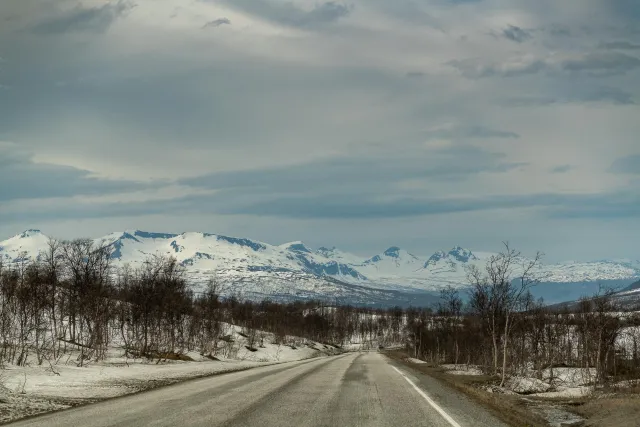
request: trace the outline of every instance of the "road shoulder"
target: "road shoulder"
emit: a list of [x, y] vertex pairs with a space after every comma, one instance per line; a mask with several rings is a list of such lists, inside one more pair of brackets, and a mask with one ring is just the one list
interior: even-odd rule
[[415, 364], [407, 360], [407, 355], [401, 351], [388, 351], [383, 353], [388, 359], [390, 364], [400, 369], [415, 381], [416, 385], [429, 394], [431, 398], [454, 418], [470, 425], [474, 425], [526, 427], [548, 427], [547, 423], [537, 415], [529, 410], [519, 399], [505, 395], [496, 395], [485, 391], [465, 381], [463, 377], [447, 375], [427, 364]]

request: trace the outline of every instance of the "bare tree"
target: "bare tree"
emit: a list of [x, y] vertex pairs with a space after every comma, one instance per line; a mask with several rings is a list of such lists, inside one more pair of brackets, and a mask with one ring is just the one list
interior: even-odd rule
[[513, 326], [515, 313], [524, 308], [529, 299], [529, 292], [531, 287], [539, 283], [538, 268], [541, 262], [542, 254], [538, 252], [533, 259], [526, 259], [522, 257], [521, 253], [512, 248], [505, 242], [503, 251], [490, 257], [487, 263], [484, 275], [477, 267], [473, 266], [468, 270], [468, 279], [472, 287], [470, 298], [471, 307], [483, 317], [490, 333], [493, 347], [493, 365], [494, 373], [498, 372], [499, 347], [502, 343], [502, 376], [501, 387], [506, 380], [510, 332]]

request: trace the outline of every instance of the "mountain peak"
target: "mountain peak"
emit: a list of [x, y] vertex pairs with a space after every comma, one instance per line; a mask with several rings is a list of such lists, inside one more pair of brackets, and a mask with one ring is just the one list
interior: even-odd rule
[[288, 250], [294, 252], [301, 253], [299, 252], [307, 253], [311, 253], [312, 251], [308, 248], [305, 245], [302, 241], [294, 241], [296, 242], [291, 242], [284, 245], [283, 246]]
[[174, 238], [178, 236], [178, 234], [168, 233], [164, 233], [150, 232], [137, 229], [128, 229], [121, 233], [122, 238], [134, 239], [137, 240], [137, 238], [148, 239], [170, 239]]
[[447, 257], [447, 254], [443, 251], [438, 251], [432, 255], [427, 261], [424, 265], [424, 269], [430, 266]]
[[388, 256], [389, 257], [398, 258], [400, 255], [400, 248], [396, 246], [393, 246], [384, 251], [384, 255]]
[[28, 229], [21, 233], [18, 237], [21, 238], [26, 238], [35, 236], [42, 235], [42, 232], [38, 229]]
[[456, 246], [449, 251], [448, 255], [454, 258], [458, 261], [463, 262], [467, 262], [470, 260], [477, 260], [477, 258], [470, 250], [463, 248], [459, 246]]
[[317, 253], [318, 253], [328, 258], [334, 256], [336, 252], [336, 248], [335, 246], [331, 248], [323, 247], [319, 247], [321, 248], [317, 249]]

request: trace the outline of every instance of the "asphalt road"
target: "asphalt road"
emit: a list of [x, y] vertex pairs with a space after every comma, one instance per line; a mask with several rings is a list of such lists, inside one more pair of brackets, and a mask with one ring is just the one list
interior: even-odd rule
[[351, 353], [335, 357], [310, 360], [261, 368], [191, 381], [151, 391], [30, 419], [11, 424], [15, 426], [95, 426], [157, 426], [292, 427], [349, 426], [404, 427], [507, 427], [483, 408], [456, 392], [429, 377], [397, 364], [380, 354], [372, 353]]

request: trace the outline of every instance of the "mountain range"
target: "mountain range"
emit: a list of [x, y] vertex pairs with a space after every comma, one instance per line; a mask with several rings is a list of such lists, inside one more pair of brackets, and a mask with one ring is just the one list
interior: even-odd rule
[[[212, 278], [218, 281], [228, 293], [251, 298], [317, 298], [359, 304], [416, 304], [434, 299], [440, 289], [448, 285], [463, 289], [467, 286], [466, 267], [472, 264], [482, 268], [492, 253], [472, 251], [458, 246], [426, 256], [415, 255], [395, 246], [371, 257], [362, 257], [333, 248], [324, 247], [314, 250], [299, 241], [278, 245], [272, 245], [254, 240], [199, 232], [189, 232], [180, 234], [147, 232], [138, 230], [113, 233], [93, 240], [98, 245], [108, 246], [114, 266], [139, 265], [153, 254], [172, 255], [183, 265], [191, 282], [197, 291]], [[602, 282], [613, 282], [627, 285], [640, 277], [640, 260], [625, 259], [588, 262], [568, 262], [542, 265], [537, 273], [548, 283], [569, 285]], [[0, 243], [0, 258], [6, 265], [24, 259], [38, 259], [40, 252], [47, 247], [48, 237], [38, 230], [28, 230]]]

